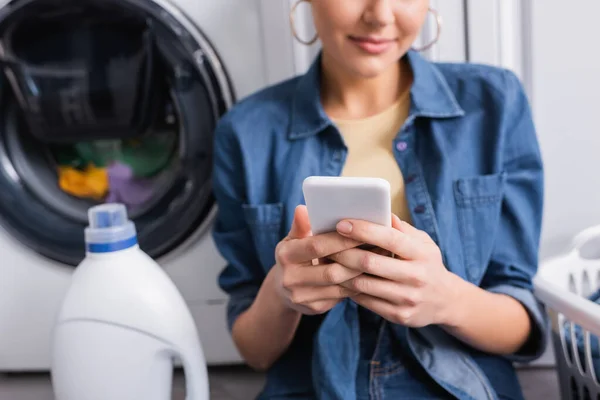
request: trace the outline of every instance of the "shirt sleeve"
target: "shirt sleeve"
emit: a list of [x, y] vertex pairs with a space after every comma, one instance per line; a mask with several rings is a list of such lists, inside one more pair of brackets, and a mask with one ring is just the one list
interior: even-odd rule
[[528, 100], [520, 81], [512, 72], [505, 71], [506, 85], [505, 104], [507, 104], [502, 121], [503, 139], [503, 162], [506, 181], [499, 228], [490, 262], [481, 284], [483, 288], [491, 292], [507, 295], [519, 301], [528, 312], [532, 325], [531, 335], [526, 344], [516, 353], [508, 357], [513, 361], [524, 362], [533, 361], [542, 355], [547, 345], [548, 318], [542, 305], [533, 295], [533, 278], [537, 272], [539, 243], [540, 239], [543, 207], [543, 164]]
[[250, 231], [244, 217], [243, 208], [246, 199], [245, 176], [239, 142], [231, 121], [225, 116], [219, 123], [215, 131], [213, 171], [213, 190], [218, 210], [213, 228], [212, 235], [218, 250], [226, 261], [227, 265], [218, 277], [218, 284], [229, 296], [227, 311], [228, 326], [230, 331], [239, 315], [248, 309], [255, 299], [264, 278], [264, 273], [259, 262]]

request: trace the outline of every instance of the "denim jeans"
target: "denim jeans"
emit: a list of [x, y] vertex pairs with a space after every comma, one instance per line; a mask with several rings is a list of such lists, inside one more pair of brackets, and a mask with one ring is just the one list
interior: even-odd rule
[[398, 334], [391, 329], [390, 323], [368, 310], [359, 307], [361, 355], [356, 379], [357, 395], [357, 400], [374, 400], [401, 399], [406, 400], [451, 399], [454, 398], [431, 379], [412, 355], [405, 338], [398, 338]]

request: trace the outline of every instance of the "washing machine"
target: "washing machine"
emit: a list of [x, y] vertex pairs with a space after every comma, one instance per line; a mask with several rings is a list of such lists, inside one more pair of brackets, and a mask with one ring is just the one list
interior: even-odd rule
[[211, 191], [211, 166], [213, 130], [217, 119], [237, 101], [260, 88], [299, 73], [298, 59], [287, 23], [288, 3], [277, 0], [13, 0], [0, 5], [0, 246], [0, 371], [44, 371], [50, 368], [50, 345], [55, 317], [76, 266], [84, 256], [83, 231], [89, 206], [104, 201], [99, 197], [75, 196], [62, 187], [58, 157], [81, 143], [134, 143], [149, 132], [166, 132], [177, 137], [163, 146], [172, 146], [171, 158], [152, 183], [152, 192], [130, 207], [130, 215], [137, 225], [140, 247], [160, 263], [184, 296], [197, 323], [204, 351], [209, 365], [239, 363], [241, 359], [226, 328], [226, 295], [218, 287], [216, 278], [225, 265], [209, 234], [216, 209]]

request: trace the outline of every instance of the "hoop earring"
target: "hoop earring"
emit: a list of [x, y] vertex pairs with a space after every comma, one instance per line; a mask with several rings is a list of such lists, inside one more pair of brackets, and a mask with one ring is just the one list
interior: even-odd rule
[[296, 40], [302, 44], [309, 46], [315, 43], [318, 39], [318, 34], [314, 34], [316, 35], [309, 41], [306, 41], [300, 38], [298, 34], [297, 33], [295, 25], [295, 17], [294, 19], [296, 9], [300, 4], [304, 2], [309, 2], [310, 4], [310, 0], [299, 0], [292, 6], [289, 17], [290, 21], [290, 25], [292, 32], [293, 35]]
[[436, 20], [437, 29], [436, 30], [436, 36], [433, 41], [432, 41], [426, 45], [420, 48], [414, 48], [412, 49], [419, 52], [424, 51], [430, 48], [438, 42], [441, 35], [442, 25], [443, 25], [443, 21], [440, 15], [435, 9], [429, 7], [428, 12], [429, 12], [433, 14]]

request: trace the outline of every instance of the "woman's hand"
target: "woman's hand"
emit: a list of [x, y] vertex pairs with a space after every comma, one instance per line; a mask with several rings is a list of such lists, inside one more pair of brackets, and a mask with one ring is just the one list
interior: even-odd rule
[[300, 206], [296, 209], [291, 229], [287, 237], [280, 242], [276, 249], [276, 264], [270, 274], [276, 290], [287, 306], [292, 309], [307, 315], [321, 314], [329, 310], [344, 298], [356, 293], [350, 288], [345, 288], [342, 284], [362, 274], [360, 270], [347, 268], [337, 263], [327, 263], [326, 258], [331, 255], [359, 246], [361, 243], [334, 232], [316, 236], [312, 236], [307, 210], [305, 206]]
[[432, 324], [444, 324], [450, 321], [456, 297], [456, 283], [460, 278], [448, 271], [444, 266], [440, 250], [433, 240], [426, 233], [415, 228], [394, 216], [391, 228], [385, 227], [364, 221], [351, 220], [338, 223], [338, 232], [349, 239], [374, 245], [393, 254], [395, 258], [355, 248], [346, 250], [332, 256], [331, 259], [357, 273], [364, 273], [340, 285], [348, 290], [358, 292], [351, 298], [358, 304], [373, 311], [391, 322], [412, 327], [421, 327]]

